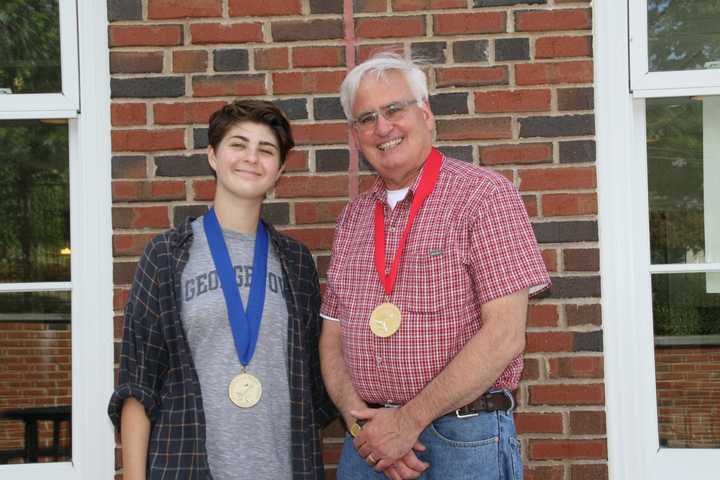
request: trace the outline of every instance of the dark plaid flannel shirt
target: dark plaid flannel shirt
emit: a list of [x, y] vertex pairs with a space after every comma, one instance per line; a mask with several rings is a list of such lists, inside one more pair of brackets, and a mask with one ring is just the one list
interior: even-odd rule
[[[109, 402], [108, 414], [118, 430], [122, 405], [126, 398], [133, 397], [143, 404], [151, 423], [147, 462], [148, 479], [211, 479], [205, 444], [205, 421], [199, 380], [180, 318], [181, 274], [187, 262], [193, 237], [190, 218], [181, 225], [154, 238], [147, 246], [139, 262], [126, 308], [118, 384]], [[293, 480], [324, 479], [319, 430], [335, 416], [335, 410], [327, 395], [321, 378], [318, 348], [320, 295], [317, 272], [309, 251], [301, 244], [280, 234], [268, 225], [270, 240], [278, 253], [290, 293], [287, 297], [288, 321], [288, 371], [291, 401], [291, 452]], [[238, 432], [238, 435], [251, 435], [253, 432]]]

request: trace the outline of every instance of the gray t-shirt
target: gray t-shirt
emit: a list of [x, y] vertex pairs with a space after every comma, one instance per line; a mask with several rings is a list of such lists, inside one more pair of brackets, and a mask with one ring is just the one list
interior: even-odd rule
[[[271, 244], [269, 251], [264, 310], [255, 352], [246, 370], [259, 379], [262, 385], [262, 397], [256, 405], [250, 408], [240, 408], [231, 402], [228, 395], [229, 382], [242, 370], [236, 351], [223, 294], [207, 242], [201, 217], [192, 223], [194, 238], [182, 276], [182, 319], [200, 381], [206, 422], [208, 460], [214, 480], [247, 479], [270, 480], [291, 479], [290, 441], [290, 402], [287, 367], [287, 331], [288, 315], [285, 297], [287, 289], [278, 257]], [[223, 235], [233, 264], [243, 303], [246, 308], [251, 280], [255, 236], [223, 229]]]

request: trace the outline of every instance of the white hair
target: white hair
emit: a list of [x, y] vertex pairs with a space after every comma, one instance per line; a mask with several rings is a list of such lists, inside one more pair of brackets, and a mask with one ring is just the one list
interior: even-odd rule
[[413, 95], [418, 102], [428, 100], [428, 93], [427, 80], [425, 75], [418, 65], [396, 53], [386, 52], [381, 52], [353, 68], [343, 80], [340, 90], [340, 98], [343, 110], [347, 119], [352, 119], [352, 110], [358, 88], [362, 79], [366, 74], [371, 72], [375, 74], [377, 79], [383, 79], [386, 71], [399, 71], [404, 77]]

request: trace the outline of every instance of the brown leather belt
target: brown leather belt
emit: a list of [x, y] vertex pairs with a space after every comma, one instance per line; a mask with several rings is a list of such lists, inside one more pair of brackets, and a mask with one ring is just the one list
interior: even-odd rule
[[[455, 416], [459, 418], [469, 417], [478, 415], [483, 412], [500, 411], [507, 411], [512, 410], [515, 406], [515, 402], [511, 393], [501, 389], [500, 391], [488, 392], [482, 395], [472, 402], [454, 411], [447, 414]], [[400, 405], [391, 403], [381, 404], [369, 403], [368, 408], [386, 408], [399, 407]]]

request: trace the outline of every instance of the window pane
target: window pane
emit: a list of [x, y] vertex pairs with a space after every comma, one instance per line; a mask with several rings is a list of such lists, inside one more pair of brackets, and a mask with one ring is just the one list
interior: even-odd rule
[[720, 158], [717, 146], [718, 138], [717, 132], [720, 127], [720, 97], [690, 98], [673, 98], [647, 99], [646, 104], [647, 136], [647, 148], [651, 260], [653, 264], [720, 262], [720, 249], [717, 236], [720, 225], [720, 206], [715, 198], [720, 184]]
[[672, 448], [720, 448], [720, 408], [717, 401], [720, 394], [720, 294], [711, 292], [706, 274], [702, 273], [687, 274], [655, 274], [652, 279], [656, 377], [659, 437], [661, 446]]
[[649, 67], [650, 71], [675, 71], [720, 68], [720, 3], [716, 0], [648, 0], [648, 33]]
[[70, 292], [35, 292], [31, 293], [10, 293], [0, 294], [0, 464], [66, 461], [71, 458], [71, 436], [70, 429], [71, 407], [71, 337]]
[[38, 120], [22, 121], [0, 121], [0, 226], [0, 282], [70, 281], [70, 256], [68, 166], [68, 127], [64, 124], [48, 124]]
[[3, 0], [0, 4], [0, 78], [0, 94], [37, 93], [61, 92], [59, 9], [58, 0]]

